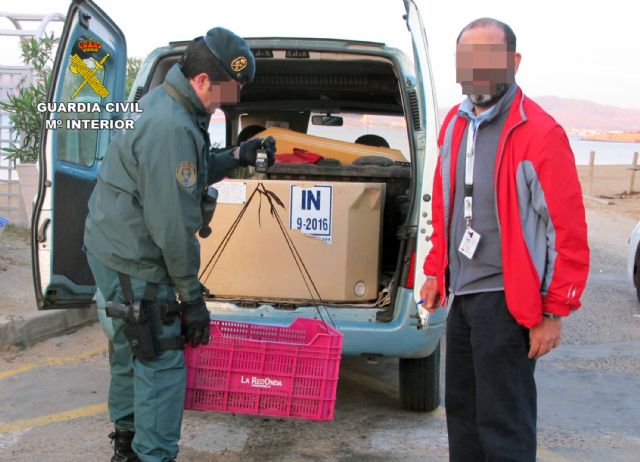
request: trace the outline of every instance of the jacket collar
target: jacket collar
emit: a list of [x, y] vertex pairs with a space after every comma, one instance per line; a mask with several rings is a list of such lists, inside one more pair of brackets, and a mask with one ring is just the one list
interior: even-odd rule
[[509, 113], [505, 122], [504, 130], [505, 134], [518, 125], [527, 121], [528, 120], [525, 111], [525, 101], [527, 100], [519, 86], [517, 90], [510, 108]]
[[[461, 103], [452, 108], [446, 116], [439, 134], [438, 145], [444, 147], [447, 130], [444, 127], [449, 127], [453, 122], [450, 152], [455, 158], [459, 149], [461, 139], [468, 123], [468, 119], [460, 114]], [[517, 126], [527, 121], [527, 117], [525, 111], [525, 105], [528, 100], [524, 95], [520, 87], [515, 84], [515, 93], [503, 129], [503, 136]]]
[[187, 79], [182, 72], [180, 65], [176, 63], [171, 68], [164, 79], [178, 92], [184, 97], [186, 103], [189, 104], [199, 124], [203, 123], [208, 124], [210, 118], [210, 114], [206, 110]]
[[458, 109], [458, 115], [466, 118], [475, 122], [476, 127], [477, 126], [483, 123], [487, 123], [493, 120], [500, 114], [509, 111], [517, 92], [518, 88], [517, 84], [513, 83], [502, 97], [492, 106], [478, 115], [475, 115], [474, 111], [474, 107], [468, 96], [461, 104]]

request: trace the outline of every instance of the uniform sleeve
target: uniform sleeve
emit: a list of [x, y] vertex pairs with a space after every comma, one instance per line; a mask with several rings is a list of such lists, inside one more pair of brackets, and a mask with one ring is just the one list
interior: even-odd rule
[[563, 316], [569, 315], [571, 311], [581, 307], [580, 298], [586, 284], [589, 268], [589, 250], [587, 238], [587, 229], [581, 188], [578, 178], [575, 160], [565, 133], [561, 126], [555, 126], [542, 143], [541, 153], [535, 167], [544, 195], [546, 209], [538, 212], [548, 216], [549, 224], [547, 228], [547, 259], [544, 286], [548, 284], [548, 288], [542, 299], [543, 311]]
[[228, 176], [229, 172], [239, 166], [239, 161], [234, 157], [233, 153], [235, 146], [234, 148], [220, 152], [210, 153], [208, 156], [208, 162], [207, 183], [210, 185], [218, 182]]
[[201, 295], [198, 273], [200, 262], [200, 249], [195, 234], [202, 224], [200, 205], [202, 191], [198, 191], [198, 147], [192, 133], [184, 126], [164, 127], [156, 128], [134, 146], [140, 163], [138, 170], [138, 182], [141, 198], [145, 223], [154, 242], [161, 249], [168, 273], [182, 301], [190, 301]]

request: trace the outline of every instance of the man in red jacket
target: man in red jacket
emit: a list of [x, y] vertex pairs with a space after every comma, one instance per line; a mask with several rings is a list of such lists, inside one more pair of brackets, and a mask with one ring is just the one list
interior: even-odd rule
[[456, 51], [457, 81], [468, 98], [449, 112], [440, 132], [439, 155], [432, 195], [433, 246], [423, 265], [427, 280], [421, 290], [424, 308], [432, 312], [446, 304], [447, 293], [453, 295], [446, 331], [445, 401], [451, 461], [509, 460], [534, 461], [536, 457], [536, 387], [534, 377], [535, 360], [559, 345], [563, 318], [579, 307], [588, 274], [589, 256], [584, 208], [573, 155], [564, 130], [542, 109], [524, 95], [514, 80], [522, 56], [516, 52], [516, 36], [508, 25], [491, 18], [482, 18], [467, 24], [458, 37]]

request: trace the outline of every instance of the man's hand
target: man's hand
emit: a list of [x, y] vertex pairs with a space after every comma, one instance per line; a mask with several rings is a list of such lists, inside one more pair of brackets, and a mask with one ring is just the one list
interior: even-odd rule
[[535, 359], [539, 358], [558, 346], [560, 343], [562, 324], [562, 320], [554, 320], [543, 316], [541, 323], [530, 329], [529, 333], [530, 341], [530, 349], [528, 355], [529, 359]]
[[182, 303], [183, 314], [182, 321], [182, 331], [185, 338], [185, 343], [191, 342], [191, 344], [194, 348], [200, 344], [207, 344], [209, 341], [209, 336], [210, 316], [203, 298], [200, 297], [192, 301]]
[[256, 156], [257, 150], [264, 149], [267, 155], [268, 161], [268, 166], [271, 166], [275, 162], [276, 142], [272, 135], [265, 138], [254, 138], [240, 144], [239, 149], [239, 161], [241, 166], [255, 166]]
[[440, 294], [438, 288], [437, 280], [434, 278], [428, 278], [423, 285], [420, 291], [421, 298], [424, 302], [421, 306], [431, 313], [433, 313], [437, 310], [438, 304], [440, 300]]

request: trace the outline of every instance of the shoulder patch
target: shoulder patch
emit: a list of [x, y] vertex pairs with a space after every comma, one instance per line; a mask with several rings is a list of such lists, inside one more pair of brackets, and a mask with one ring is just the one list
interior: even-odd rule
[[236, 72], [240, 72], [241, 71], [247, 67], [248, 63], [247, 59], [243, 56], [238, 56], [230, 63], [230, 67]]
[[192, 162], [188, 161], [182, 161], [177, 165], [176, 172], [176, 176], [179, 183], [184, 187], [189, 187], [193, 186], [196, 182], [197, 178], [197, 170], [195, 166]]

